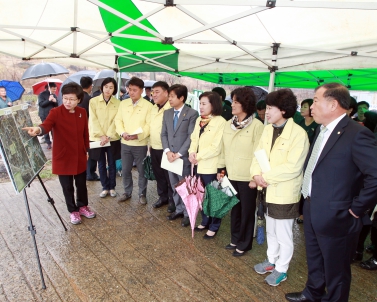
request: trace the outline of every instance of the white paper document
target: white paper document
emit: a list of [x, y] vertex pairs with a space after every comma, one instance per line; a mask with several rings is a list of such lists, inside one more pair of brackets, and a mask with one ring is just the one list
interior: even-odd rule
[[229, 187], [231, 191], [232, 191], [234, 195], [237, 195], [237, 192], [232, 185], [229, 180], [227, 176], [224, 176], [221, 181], [221, 186], [224, 188]]
[[254, 152], [255, 158], [256, 158], [261, 169], [263, 173], [270, 171], [271, 167], [270, 166], [269, 159], [268, 159], [266, 151], [264, 149], [260, 149], [260, 150]]
[[141, 127], [137, 128], [133, 133], [129, 133], [128, 135], [137, 135], [143, 133], [143, 131]]
[[109, 142], [102, 146], [100, 145], [101, 141], [96, 141], [94, 142], [90, 142], [90, 149], [105, 147], [106, 147], [110, 146], [110, 142]]
[[168, 161], [167, 154], [164, 152], [162, 156], [161, 167], [162, 168], [167, 170], [171, 172], [179, 175], [182, 176], [183, 168], [183, 160], [180, 158], [176, 159], [175, 161], [171, 163]]

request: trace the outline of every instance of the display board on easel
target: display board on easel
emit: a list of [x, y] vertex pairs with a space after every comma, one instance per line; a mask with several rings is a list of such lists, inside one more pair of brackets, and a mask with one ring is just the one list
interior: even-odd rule
[[47, 160], [39, 142], [37, 137], [30, 137], [27, 132], [22, 130], [23, 127], [31, 127], [33, 124], [28, 109], [28, 105], [19, 105], [0, 110], [0, 152], [3, 158], [6, 169], [16, 192], [19, 193], [32, 181], [44, 166]]

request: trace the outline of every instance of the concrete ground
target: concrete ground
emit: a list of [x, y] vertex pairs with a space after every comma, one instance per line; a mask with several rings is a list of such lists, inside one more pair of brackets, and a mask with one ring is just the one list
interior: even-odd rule
[[[254, 242], [253, 249], [243, 257], [235, 258], [224, 247], [230, 240], [229, 215], [224, 219], [220, 230], [214, 240], [203, 240], [203, 234], [197, 233], [191, 239], [191, 229], [180, 227], [180, 220], [169, 222], [166, 218], [166, 207], [155, 209], [151, 205], [157, 198], [155, 183], [149, 181], [147, 194], [148, 204], [144, 206], [138, 203], [136, 187], [132, 199], [120, 204], [113, 197], [99, 198], [101, 187], [100, 182], [88, 182], [90, 205], [97, 213], [97, 217], [93, 219], [84, 219], [81, 225], [70, 225], [69, 217], [58, 180], [53, 178], [44, 182], [52, 198], [68, 229], [66, 233], [48, 201], [40, 183], [36, 179], [26, 191], [28, 196], [33, 221], [37, 231], [36, 237], [47, 288], [43, 290], [32, 243], [22, 194], [16, 195], [10, 183], [0, 183], [0, 301], [187, 301], [284, 301], [284, 293], [302, 290], [305, 284], [307, 273], [303, 232], [303, 226], [294, 224], [294, 235], [295, 251], [288, 274], [288, 280], [276, 287], [270, 287], [264, 281], [265, 276], [254, 273], [253, 266], [266, 258], [266, 243], [260, 246]], [[352, 270], [353, 278], [350, 301], [368, 302], [377, 300], [377, 271], [370, 272], [353, 265]], [[117, 176], [117, 191], [121, 195], [121, 178]], [[133, 170], [134, 181], [137, 185], [137, 172]], [[371, 255], [365, 254], [365, 259]]]

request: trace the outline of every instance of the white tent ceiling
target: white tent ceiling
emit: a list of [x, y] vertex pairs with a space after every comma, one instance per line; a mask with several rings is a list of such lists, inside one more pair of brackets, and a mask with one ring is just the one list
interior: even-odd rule
[[[179, 49], [178, 72], [219, 73], [240, 73], [263, 72], [277, 64], [279, 71], [377, 68], [377, 4], [375, 0], [332, 1], [284, 0], [271, 1], [249, 0], [139, 0], [127, 1], [105, 0], [16, 0], [12, 2], [0, 0], [1, 7], [0, 32], [0, 53], [27, 59], [42, 59], [56, 62], [63, 61], [77, 65], [113, 68], [115, 55], [129, 57], [133, 50], [114, 44], [104, 25], [98, 7], [124, 20], [124, 25], [111, 32], [112, 37], [136, 40], [141, 43], [158, 44], [167, 37], [171, 37], [175, 47]], [[134, 4], [144, 16], [137, 20], [129, 17], [126, 10], [115, 10], [114, 6], [120, 7], [123, 3]], [[144, 31], [145, 35], [124, 34], [123, 29], [130, 23]], [[168, 71], [174, 71], [173, 67], [149, 59], [150, 66], [157, 65]], [[139, 22], [146, 17], [156, 30], [143, 25]], [[133, 54], [140, 57], [135, 64], [149, 62], [139, 53]], [[278, 47], [277, 55], [272, 55], [272, 47], [275, 43]], [[156, 57], [165, 55], [159, 52]], [[117, 47], [118, 53], [113, 49]]]

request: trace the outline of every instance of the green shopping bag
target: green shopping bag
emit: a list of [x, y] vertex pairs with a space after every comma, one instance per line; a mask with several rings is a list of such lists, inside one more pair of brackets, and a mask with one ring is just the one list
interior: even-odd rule
[[205, 196], [204, 201], [202, 206], [204, 213], [208, 216], [218, 218], [223, 218], [233, 207], [235, 205], [239, 202], [238, 198], [232, 193], [230, 194], [233, 196], [229, 196], [221, 190], [225, 190], [221, 186], [217, 188], [210, 184], [207, 184], [205, 191]]
[[151, 159], [150, 155], [147, 155], [143, 160], [143, 161], [144, 177], [148, 180], [156, 180], [155, 176], [153, 172], [151, 161]]

